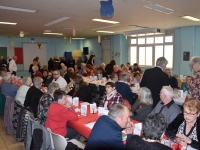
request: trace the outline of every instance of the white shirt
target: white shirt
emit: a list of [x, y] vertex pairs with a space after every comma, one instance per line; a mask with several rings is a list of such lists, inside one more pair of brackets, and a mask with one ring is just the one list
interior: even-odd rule
[[25, 99], [27, 92], [30, 87], [26, 86], [27, 85], [24, 85], [20, 86], [18, 90], [16, 95], [15, 100], [17, 100], [21, 102], [21, 104], [24, 104]]
[[54, 78], [52, 82], [57, 83], [59, 84], [60, 88], [60, 89], [64, 89], [67, 85], [67, 84], [66, 80], [62, 77], [60, 76], [55, 82], [55, 80]]
[[13, 71], [17, 72], [17, 67], [16, 62], [12, 59], [9, 63], [9, 69], [12, 74]]
[[135, 77], [134, 79], [133, 84], [137, 84], [136, 83], [140, 84], [141, 80], [141, 77], [139, 82]]

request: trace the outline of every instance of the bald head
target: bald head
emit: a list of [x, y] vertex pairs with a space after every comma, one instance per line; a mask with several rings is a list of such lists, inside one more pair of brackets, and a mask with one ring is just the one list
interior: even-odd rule
[[118, 65], [114, 65], [113, 68], [114, 72], [117, 72], [118, 70]]

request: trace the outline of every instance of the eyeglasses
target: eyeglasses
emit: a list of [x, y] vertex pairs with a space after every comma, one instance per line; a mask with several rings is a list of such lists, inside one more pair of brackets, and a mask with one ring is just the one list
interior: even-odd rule
[[192, 114], [192, 113], [183, 112], [184, 115], [187, 115], [191, 117], [197, 114], [197, 112]]

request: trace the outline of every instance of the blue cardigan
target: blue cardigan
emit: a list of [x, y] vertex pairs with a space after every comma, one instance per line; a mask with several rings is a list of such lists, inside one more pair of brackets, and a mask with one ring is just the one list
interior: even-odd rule
[[128, 100], [131, 105], [134, 104], [133, 94], [128, 84], [127, 84], [123, 82], [119, 82], [119, 81], [115, 83], [116, 85], [116, 89], [118, 93], [120, 93], [123, 98], [124, 99]]
[[[123, 143], [122, 138], [122, 132], [123, 128], [122, 128], [113, 120], [107, 116], [104, 115], [99, 118], [95, 124], [88, 139], [88, 141], [86, 145], [85, 150], [124, 150], [126, 149], [126, 145]], [[130, 135], [127, 135], [127, 139], [126, 143], [130, 139], [132, 135], [128, 134]]]

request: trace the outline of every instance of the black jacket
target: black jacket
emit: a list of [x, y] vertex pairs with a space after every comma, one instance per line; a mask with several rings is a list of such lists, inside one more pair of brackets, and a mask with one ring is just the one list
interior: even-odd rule
[[169, 79], [166, 73], [162, 71], [162, 69], [158, 67], [156, 67], [149, 69], [145, 70], [144, 74], [142, 78], [142, 80], [140, 84], [140, 87], [145, 87], [149, 88], [152, 94], [153, 102], [153, 107], [155, 107], [160, 100], [160, 95], [159, 95], [161, 90], [163, 86], [169, 86]]
[[[179, 114], [168, 126], [168, 128], [166, 130], [165, 135], [170, 138], [172, 138], [172, 139], [176, 137], [176, 134], [180, 125], [183, 123], [184, 119], [184, 118], [183, 114]], [[197, 138], [199, 142], [198, 142], [194, 140], [192, 140], [192, 144], [191, 142], [190, 146], [196, 149], [200, 149], [200, 117], [198, 117], [197, 120], [197, 128], [196, 126], [197, 132]]]

